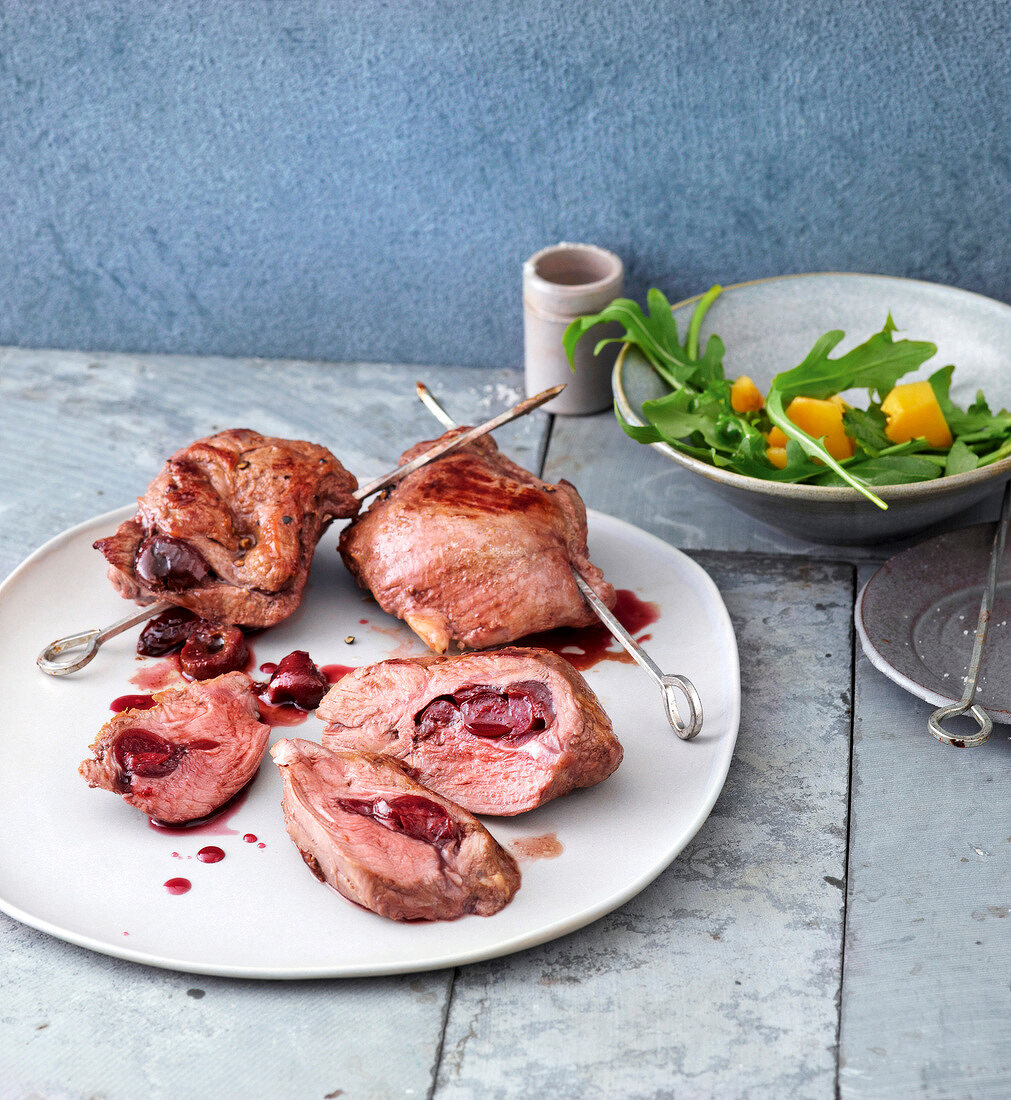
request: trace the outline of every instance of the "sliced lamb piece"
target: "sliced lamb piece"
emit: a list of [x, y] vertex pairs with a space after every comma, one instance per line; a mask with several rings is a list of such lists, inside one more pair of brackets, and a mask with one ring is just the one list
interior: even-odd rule
[[514, 816], [577, 788], [595, 785], [609, 776], [621, 762], [623, 751], [609, 720], [584, 678], [565, 659], [545, 650], [508, 648], [488, 653], [390, 660], [350, 672], [331, 688], [316, 713], [327, 723], [323, 736], [324, 746], [385, 754], [401, 762], [419, 781], [475, 813]]
[[[501, 455], [492, 439], [484, 437], [406, 476], [341, 533], [340, 553], [361, 586], [370, 590], [384, 610], [406, 621], [431, 649], [442, 654], [454, 640], [463, 648], [483, 648], [508, 642], [532, 633], [563, 626], [585, 626], [596, 620], [573, 580], [571, 565], [577, 568], [609, 608], [615, 605], [615, 591], [587, 556], [586, 510], [575, 488], [567, 482], [547, 484]], [[424, 442], [402, 455], [402, 464], [433, 444]], [[442, 437], [460, 434], [462, 427]]]
[[349, 752], [332, 752], [304, 739], [280, 740], [270, 751], [282, 777], [284, 792], [282, 803], [288, 833], [315, 877], [335, 887], [347, 899], [394, 920], [454, 920], [467, 914], [492, 915], [507, 904], [520, 886], [520, 873], [513, 858], [501, 848], [475, 817], [409, 778], [396, 763], [382, 756]]
[[300, 602], [316, 544], [334, 518], [356, 515], [359, 505], [353, 494], [358, 482], [325, 447], [306, 442], [266, 437], [248, 429], [231, 429], [197, 441], [173, 455], [139, 500], [137, 514], [120, 525], [116, 533], [93, 544], [107, 558], [109, 578], [123, 597], [144, 604], [161, 599], [192, 610], [205, 619], [249, 627], [269, 627], [290, 615]]
[[242, 672], [232, 672], [216, 678], [156, 693], [152, 709], [122, 711], [105, 724], [91, 748], [95, 757], [84, 761], [78, 769], [89, 785], [121, 794], [124, 800], [161, 824], [179, 825], [205, 818], [220, 808], [249, 782], [259, 767], [268, 742], [271, 727], [261, 722], [251, 679]]

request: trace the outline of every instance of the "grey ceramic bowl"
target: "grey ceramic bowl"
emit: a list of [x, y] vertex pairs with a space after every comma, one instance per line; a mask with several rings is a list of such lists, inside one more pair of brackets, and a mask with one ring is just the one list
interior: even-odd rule
[[[726, 377], [750, 375], [764, 392], [775, 374], [799, 364], [819, 336], [831, 329], [843, 329], [847, 336], [832, 354], [838, 356], [880, 329], [890, 311], [898, 330], [896, 337], [933, 341], [938, 353], [906, 380], [920, 380], [947, 363], [955, 363], [951, 398], [964, 408], [981, 388], [993, 409], [1011, 406], [1011, 306], [964, 290], [902, 278], [859, 274], [822, 273], [780, 277], [728, 287], [708, 312], [702, 330], [702, 342], [713, 332], [724, 340]], [[681, 453], [662, 442], [650, 445], [701, 479], [727, 503], [772, 526], [809, 540], [842, 544], [865, 544], [906, 536], [962, 511], [993, 493], [1011, 474], [1011, 457], [978, 470], [916, 484], [878, 487], [874, 490], [889, 506], [882, 510], [852, 488], [781, 484], [722, 470]], [[616, 404], [629, 423], [642, 424], [641, 403], [669, 391], [638, 351], [626, 345], [615, 364], [612, 383]], [[677, 304], [674, 309], [680, 333], [685, 333], [698, 297]]]

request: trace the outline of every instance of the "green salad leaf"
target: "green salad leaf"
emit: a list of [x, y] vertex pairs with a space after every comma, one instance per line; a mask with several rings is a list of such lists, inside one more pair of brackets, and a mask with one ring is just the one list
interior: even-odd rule
[[[630, 437], [640, 443], [663, 442], [681, 452], [724, 469], [770, 481], [852, 486], [881, 508], [888, 507], [870, 487], [912, 483], [965, 472], [1011, 456], [1011, 412], [992, 412], [981, 392], [964, 411], [949, 398], [953, 366], [946, 366], [930, 375], [929, 382], [954, 439], [949, 449], [935, 449], [923, 438], [895, 444], [887, 435], [888, 420], [880, 404], [900, 379], [936, 354], [934, 343], [895, 338], [896, 326], [889, 313], [881, 330], [841, 356], [830, 355], [845, 337], [840, 329], [821, 335], [800, 364], [775, 375], [761, 411], [737, 413], [732, 406], [730, 384], [724, 376], [724, 343], [712, 333], [700, 350], [701, 330], [707, 311], [723, 290], [718, 284], [698, 299], [683, 341], [668, 299], [655, 287], [648, 292], [646, 313], [631, 299], [617, 299], [597, 314], [577, 318], [567, 327], [562, 340], [571, 364], [577, 344], [595, 325], [613, 321], [623, 333], [597, 341], [595, 352], [612, 343], [635, 346], [671, 391], [642, 405], [643, 426], [630, 425], [615, 407], [617, 422]], [[867, 408], [846, 407], [843, 416], [843, 427], [855, 444], [853, 457], [839, 461], [828, 452], [822, 440], [811, 437], [785, 415], [792, 399], [803, 396], [822, 400], [856, 389], [868, 391]], [[767, 434], [774, 425], [787, 436], [783, 469], [769, 461]]]

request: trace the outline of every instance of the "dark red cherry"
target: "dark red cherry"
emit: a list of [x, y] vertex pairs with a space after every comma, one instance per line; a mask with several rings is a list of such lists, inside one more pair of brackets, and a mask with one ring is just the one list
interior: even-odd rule
[[238, 627], [222, 625], [200, 620], [183, 646], [179, 656], [180, 667], [185, 674], [196, 680], [205, 680], [233, 671], [244, 670], [249, 660], [249, 651], [244, 635]]
[[271, 676], [266, 689], [267, 701], [273, 705], [292, 703], [304, 710], [312, 710], [317, 707], [330, 686], [327, 678], [312, 661], [306, 651], [293, 651], [280, 660]]
[[390, 798], [366, 799], [338, 799], [337, 804], [343, 811], [371, 818], [391, 830], [441, 848], [453, 843], [459, 843], [463, 835], [462, 827], [453, 820], [442, 806], [421, 795], [405, 794]]
[[195, 613], [183, 607], [172, 607], [149, 621], [141, 632], [137, 645], [137, 652], [143, 656], [158, 657], [177, 651], [185, 642], [200, 621]]
[[171, 536], [156, 534], [146, 539], [139, 548], [135, 562], [135, 569], [138, 576], [150, 586], [173, 590], [185, 589], [201, 584], [211, 573], [210, 566], [200, 553], [184, 540]]
[[150, 731], [132, 726], [118, 735], [113, 744], [113, 757], [125, 779], [135, 775], [146, 778], [161, 778], [171, 773], [178, 767], [184, 750], [179, 746]]

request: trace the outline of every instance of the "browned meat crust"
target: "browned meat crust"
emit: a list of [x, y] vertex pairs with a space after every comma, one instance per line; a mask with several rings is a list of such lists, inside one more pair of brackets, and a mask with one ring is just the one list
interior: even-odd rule
[[[558, 626], [586, 626], [595, 619], [579, 592], [570, 569], [575, 566], [610, 608], [614, 606], [616, 592], [587, 557], [586, 510], [575, 488], [566, 481], [549, 485], [501, 455], [492, 439], [484, 437], [408, 475], [342, 532], [339, 549], [347, 567], [387, 612], [405, 620], [430, 648], [441, 653], [454, 641], [464, 648], [485, 648]], [[402, 464], [433, 444], [429, 440], [402, 455]]]
[[328, 723], [322, 739], [325, 747], [387, 754], [402, 763], [418, 781], [477, 814], [512, 815], [527, 811], [569, 791], [601, 782], [619, 766], [623, 753], [607, 716], [583, 677], [563, 658], [544, 650], [508, 648], [497, 651], [457, 656], [393, 659], [352, 671], [331, 688], [316, 714]]
[[353, 902], [394, 920], [453, 920], [468, 914], [490, 916], [509, 902], [521, 883], [514, 859], [500, 847], [476, 818], [446, 799], [414, 782], [391, 760], [370, 754], [332, 752], [304, 739], [278, 741], [271, 751], [284, 783], [283, 809], [288, 833], [312, 872]]
[[[269, 627], [290, 615], [299, 606], [316, 544], [334, 518], [357, 514], [356, 480], [325, 447], [306, 442], [266, 437], [248, 429], [231, 429], [198, 441], [174, 454], [138, 501], [138, 514], [120, 525], [116, 533], [95, 543], [109, 563], [109, 577], [120, 594], [141, 604], [163, 599], [192, 610], [204, 618], [251, 627]], [[166, 573], [164, 563], [174, 555], [185, 560], [174, 572]], [[154, 569], [145, 564], [145, 549], [157, 557]]]

